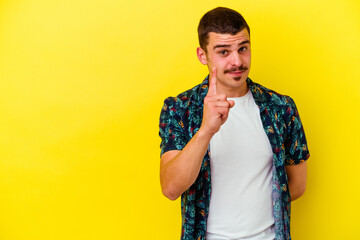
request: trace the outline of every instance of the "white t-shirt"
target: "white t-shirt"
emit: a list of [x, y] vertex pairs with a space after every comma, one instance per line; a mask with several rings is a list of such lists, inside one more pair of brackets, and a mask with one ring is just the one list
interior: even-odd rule
[[245, 96], [237, 98], [227, 98], [235, 101], [234, 107], [230, 109], [228, 118], [211, 140], [210, 145], [210, 153], [211, 181], [212, 187], [209, 211], [209, 215], [207, 221], [207, 240], [218, 240], [227, 239], [236, 240], [240, 239], [253, 240], [272, 240], [275, 238], [272, 197], [272, 180], [273, 154], [271, 146], [263, 127], [260, 117], [259, 109], [254, 100], [250, 90]]

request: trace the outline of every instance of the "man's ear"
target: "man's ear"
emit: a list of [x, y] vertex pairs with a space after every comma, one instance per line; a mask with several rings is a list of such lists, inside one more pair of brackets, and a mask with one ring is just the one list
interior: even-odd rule
[[203, 65], [207, 65], [207, 61], [206, 54], [204, 50], [202, 48], [198, 47], [197, 50], [197, 56], [199, 60]]

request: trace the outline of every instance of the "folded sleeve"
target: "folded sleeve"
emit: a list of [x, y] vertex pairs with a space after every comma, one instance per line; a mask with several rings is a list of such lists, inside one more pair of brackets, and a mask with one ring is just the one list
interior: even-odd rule
[[181, 119], [181, 115], [183, 117], [182, 110], [178, 105], [179, 99], [170, 97], [164, 100], [164, 104], [162, 108], [160, 116], [159, 131], [159, 135], [161, 138], [161, 142], [160, 146], [161, 150], [161, 155], [166, 152], [172, 150], [181, 150], [185, 147], [186, 143], [186, 135], [184, 129], [184, 125]]
[[298, 164], [307, 160], [310, 156], [303, 126], [295, 103], [292, 98], [288, 97], [287, 101], [288, 105], [286, 111], [288, 115], [287, 130], [287, 136], [285, 142], [285, 165], [293, 165]]

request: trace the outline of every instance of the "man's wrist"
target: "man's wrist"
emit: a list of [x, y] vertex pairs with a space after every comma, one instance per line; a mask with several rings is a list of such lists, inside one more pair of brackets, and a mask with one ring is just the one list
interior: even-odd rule
[[202, 126], [201, 126], [198, 131], [197, 133], [197, 137], [201, 139], [203, 139], [209, 142], [210, 142], [211, 138], [213, 137], [214, 133], [209, 132], [207, 129]]

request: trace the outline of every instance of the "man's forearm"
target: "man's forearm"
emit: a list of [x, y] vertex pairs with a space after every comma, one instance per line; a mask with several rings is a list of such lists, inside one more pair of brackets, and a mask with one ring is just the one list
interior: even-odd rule
[[293, 165], [286, 165], [286, 171], [288, 179], [289, 191], [290, 191], [291, 201], [295, 200], [304, 194], [306, 186], [307, 172], [307, 166], [306, 161], [304, 161], [299, 164]]
[[201, 128], [199, 130], [182, 150], [174, 157], [163, 165], [160, 172], [160, 175], [162, 190], [165, 196], [172, 200], [175, 200], [194, 183], [199, 173], [203, 159], [209, 145], [212, 136], [209, 135], [203, 132]]
[[289, 184], [289, 188], [291, 199], [291, 201], [293, 201], [297, 199], [303, 195], [305, 191], [305, 186], [303, 185], [299, 185], [295, 183], [290, 181]]

